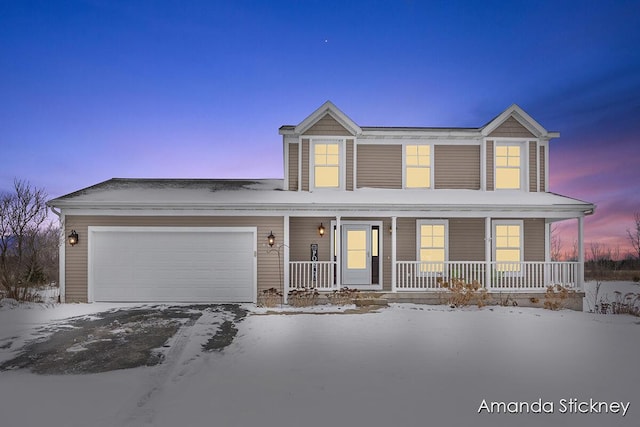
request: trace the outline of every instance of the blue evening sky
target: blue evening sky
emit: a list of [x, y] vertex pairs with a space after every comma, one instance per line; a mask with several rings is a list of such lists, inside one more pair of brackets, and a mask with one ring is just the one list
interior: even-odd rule
[[[283, 177], [279, 125], [296, 124], [329, 99], [360, 125], [477, 127], [482, 125], [515, 102], [549, 130], [561, 131], [561, 138], [552, 142], [550, 171], [551, 191], [598, 203], [597, 213], [586, 221], [586, 239], [626, 249], [625, 231], [640, 203], [640, 1], [630, 1], [194, 1], [8, 1], [0, 0], [0, 191], [10, 190], [14, 178], [25, 179], [56, 197], [113, 177], [180, 177], [253, 178]], [[577, 226], [568, 221], [564, 240], [567, 250]]]

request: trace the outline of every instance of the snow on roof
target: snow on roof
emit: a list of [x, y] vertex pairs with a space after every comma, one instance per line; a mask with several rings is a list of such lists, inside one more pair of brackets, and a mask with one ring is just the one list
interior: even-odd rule
[[284, 181], [280, 179], [247, 180], [183, 179], [113, 179], [50, 201], [48, 205], [60, 208], [130, 208], [183, 209], [194, 208], [229, 209], [233, 208], [246, 209], [303, 209], [327, 207], [338, 209], [372, 209], [381, 210], [404, 209], [490, 209], [500, 207], [508, 209], [523, 208], [537, 208], [566, 210], [586, 212], [595, 209], [594, 205], [578, 200], [550, 193], [539, 192], [459, 190], [414, 190], [363, 188], [352, 191], [283, 191]]

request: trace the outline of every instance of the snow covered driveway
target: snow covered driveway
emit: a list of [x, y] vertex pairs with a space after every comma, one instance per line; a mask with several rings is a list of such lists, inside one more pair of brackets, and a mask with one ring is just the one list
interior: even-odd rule
[[[239, 333], [230, 345], [220, 352], [202, 352], [202, 346], [211, 336], [196, 324], [183, 336], [177, 335], [179, 354], [168, 352], [160, 365], [86, 375], [36, 375], [23, 370], [0, 372], [0, 417], [6, 426], [306, 426], [514, 426], [562, 425], [573, 426], [637, 426], [640, 422], [640, 373], [637, 356], [640, 351], [640, 319], [630, 316], [599, 315], [566, 311], [556, 312], [515, 307], [454, 310], [439, 306], [396, 305], [379, 311], [362, 314], [264, 314], [256, 310], [236, 325]], [[488, 405], [515, 402], [516, 413], [496, 413], [481, 409], [484, 400]], [[6, 332], [6, 321], [17, 321], [24, 313], [0, 310], [0, 332]], [[628, 403], [626, 415], [615, 411], [615, 402]], [[579, 405], [591, 401], [607, 403], [603, 406]], [[56, 307], [38, 314], [50, 318]], [[35, 329], [35, 321], [30, 327], [23, 322], [23, 332]], [[537, 402], [550, 413], [535, 411]], [[570, 411], [572, 399], [576, 399], [575, 412]]]
[[36, 373], [45, 374], [73, 374], [106, 372], [121, 369], [156, 365], [163, 360], [167, 351], [180, 352], [184, 343], [180, 336], [188, 335], [192, 328], [207, 330], [208, 341], [201, 344], [204, 350], [220, 350], [231, 343], [237, 331], [234, 323], [244, 318], [247, 312], [235, 304], [219, 305], [181, 305], [175, 306], [159, 305], [125, 308], [118, 308], [88, 316], [81, 316], [50, 324], [40, 329], [42, 337], [31, 341], [22, 347], [13, 345], [17, 337], [3, 338], [3, 350], [18, 350], [18, 356], [0, 363], [0, 371], [11, 369], [27, 368]]

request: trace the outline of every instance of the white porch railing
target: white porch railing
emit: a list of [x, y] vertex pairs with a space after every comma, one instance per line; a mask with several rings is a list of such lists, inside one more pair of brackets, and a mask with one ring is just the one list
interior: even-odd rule
[[573, 288], [578, 286], [579, 262], [523, 262], [519, 263], [497, 262], [490, 262], [488, 278], [486, 273], [487, 263], [483, 262], [460, 262], [456, 261], [440, 262], [398, 261], [396, 265], [396, 291], [425, 291], [442, 289], [441, 283], [454, 279], [461, 279], [468, 283], [476, 281], [482, 286], [492, 291], [538, 291], [545, 290], [548, 285], [560, 285]]
[[536, 291], [543, 290], [550, 285], [561, 285], [566, 287], [573, 288], [578, 286], [578, 262], [524, 262], [520, 263], [500, 262], [492, 262], [491, 288], [498, 290], [520, 290], [525, 291], [529, 290]]
[[[468, 283], [475, 281], [490, 291], [544, 291], [548, 285], [560, 285], [575, 289], [578, 285], [579, 262], [529, 262], [513, 263], [505, 262], [459, 261], [437, 262], [399, 261], [396, 264], [396, 291], [429, 291], [442, 289], [442, 283], [454, 279], [461, 279]], [[314, 288], [321, 290], [332, 290], [341, 287], [335, 283], [335, 273], [336, 263], [332, 261], [290, 261], [289, 266], [289, 289]], [[489, 274], [485, 271], [489, 265]]]
[[289, 289], [311, 288], [315, 288], [319, 290], [327, 290], [338, 289], [334, 283], [335, 261], [291, 261], [289, 264]]
[[455, 278], [463, 279], [468, 282], [477, 281], [484, 287], [485, 275], [485, 263], [481, 262], [431, 262], [409, 261], [398, 261], [396, 269], [397, 279], [395, 288], [399, 291], [410, 290], [421, 291], [442, 289], [442, 282]]

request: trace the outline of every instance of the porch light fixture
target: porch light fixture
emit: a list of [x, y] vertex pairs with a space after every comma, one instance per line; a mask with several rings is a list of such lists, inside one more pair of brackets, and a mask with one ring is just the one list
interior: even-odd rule
[[272, 231], [271, 231], [269, 236], [268, 237], [268, 243], [270, 247], [274, 247], [273, 246], [275, 242], [275, 237]]
[[72, 246], [76, 245], [78, 242], [79, 238], [78, 233], [74, 230], [72, 230], [68, 237], [68, 243]]
[[322, 221], [320, 225], [318, 228], [318, 232], [321, 238], [322, 237], [323, 237], [325, 233], [325, 226], [324, 228]]

